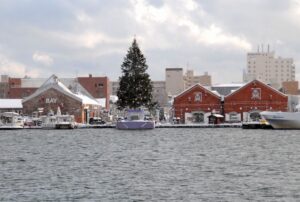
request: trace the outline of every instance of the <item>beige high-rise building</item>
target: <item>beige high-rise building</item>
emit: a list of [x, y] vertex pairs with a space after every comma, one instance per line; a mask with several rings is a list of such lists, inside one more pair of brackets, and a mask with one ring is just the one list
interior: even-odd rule
[[295, 66], [292, 58], [275, 57], [275, 52], [259, 52], [254, 53], [247, 53], [247, 69], [244, 73], [244, 82], [248, 82], [254, 79], [257, 79], [270, 85], [278, 89], [282, 86], [282, 82], [289, 81], [295, 81]]
[[166, 68], [165, 76], [166, 88], [166, 92], [168, 96], [172, 96], [177, 95], [183, 91], [184, 89], [183, 69], [184, 68]]
[[298, 81], [286, 81], [282, 83], [282, 92], [286, 94], [293, 95], [297, 95], [299, 94], [298, 90], [299, 91], [298, 87], [299, 85]]
[[190, 88], [190, 87], [195, 85], [196, 84], [200, 84], [204, 86], [211, 86], [211, 76], [207, 74], [209, 73], [207, 72], [205, 72], [204, 75], [194, 75], [194, 71], [192, 70], [187, 70], [184, 76], [184, 87], [185, 89]]

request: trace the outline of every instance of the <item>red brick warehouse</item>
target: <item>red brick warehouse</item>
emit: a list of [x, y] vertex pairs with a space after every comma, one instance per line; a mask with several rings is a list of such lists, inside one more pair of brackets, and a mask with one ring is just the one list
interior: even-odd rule
[[217, 113], [221, 113], [221, 97], [213, 92], [205, 88], [199, 84], [197, 84], [184, 91], [180, 94], [174, 98], [173, 108], [175, 117], [179, 117], [181, 123], [208, 123], [208, 116], [213, 112]]
[[244, 121], [257, 120], [259, 117], [259, 112], [267, 110], [272, 111], [288, 111], [288, 96], [271, 87], [258, 80], [253, 80], [225, 97], [224, 104], [225, 120], [230, 122], [239, 121]]

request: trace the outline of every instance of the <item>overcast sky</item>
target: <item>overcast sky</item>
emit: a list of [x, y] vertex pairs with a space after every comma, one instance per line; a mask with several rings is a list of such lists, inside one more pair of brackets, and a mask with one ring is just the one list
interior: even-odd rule
[[199, 74], [206, 72], [212, 75], [213, 83], [226, 83], [242, 81], [242, 72], [246, 67], [246, 54], [250, 51], [257, 51], [257, 44], [270, 44], [271, 50], [275, 50], [277, 56], [292, 57], [296, 65], [296, 78], [300, 79], [300, 0], [46, 0], [0, 0], [0, 74], [8, 74], [12, 76], [22, 77], [26, 75], [33, 77], [48, 77], [54, 73], [61, 77], [86, 76], [90, 73], [96, 76], [106, 75], [112, 80], [117, 80], [121, 73], [120, 66], [135, 35], [146, 58], [152, 80], [165, 80], [165, 67], [180, 67], [193, 69]]

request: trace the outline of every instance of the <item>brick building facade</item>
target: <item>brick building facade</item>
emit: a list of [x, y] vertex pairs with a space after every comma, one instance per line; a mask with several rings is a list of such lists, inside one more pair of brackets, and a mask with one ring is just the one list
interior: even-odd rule
[[[106, 106], [105, 104], [106, 109], [109, 109], [109, 100], [110, 96], [109, 89], [109, 81], [108, 77], [94, 77], [90, 74], [89, 77], [67, 78], [60, 79], [60, 81], [70, 89], [74, 90], [74, 88], [78, 88], [78, 85], [81, 89], [83, 88], [90, 95], [96, 99], [105, 99]], [[41, 78], [8, 78], [6, 82], [1, 82], [0, 87], [0, 94], [2, 98], [16, 99], [20, 99], [25, 98], [33, 94], [47, 79]]]
[[258, 80], [253, 80], [225, 97], [224, 102], [224, 108], [225, 120], [230, 122], [239, 121], [245, 121], [258, 120], [259, 116], [259, 112], [267, 110], [274, 111], [288, 111], [288, 97], [284, 94]]
[[102, 98], [106, 98], [106, 109], [109, 109], [109, 99], [110, 95], [109, 88], [109, 81], [108, 77], [93, 77], [90, 73], [89, 77], [78, 77], [77, 79], [81, 86], [83, 86], [93, 97], [97, 99]]
[[179, 118], [181, 123], [208, 123], [208, 117], [213, 113], [221, 113], [221, 97], [213, 92], [203, 87], [199, 84], [196, 84], [183, 92], [174, 98], [173, 108], [174, 112], [174, 117]]
[[101, 108], [97, 101], [84, 95], [80, 93], [76, 94], [72, 92], [65, 86], [61, 83], [55, 75], [53, 75], [38, 89], [31, 95], [23, 100], [23, 113], [28, 115], [32, 115], [38, 113], [41, 115], [46, 115], [50, 112], [56, 112], [59, 106], [62, 114], [67, 114], [74, 115], [76, 121], [80, 123], [87, 122], [88, 118], [98, 114]]

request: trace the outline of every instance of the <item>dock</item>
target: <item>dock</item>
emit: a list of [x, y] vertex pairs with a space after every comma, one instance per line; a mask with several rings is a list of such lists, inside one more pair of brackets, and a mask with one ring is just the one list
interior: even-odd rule
[[242, 126], [242, 124], [238, 123], [236, 124], [166, 124], [156, 125], [155, 129], [156, 128], [241, 128]]

